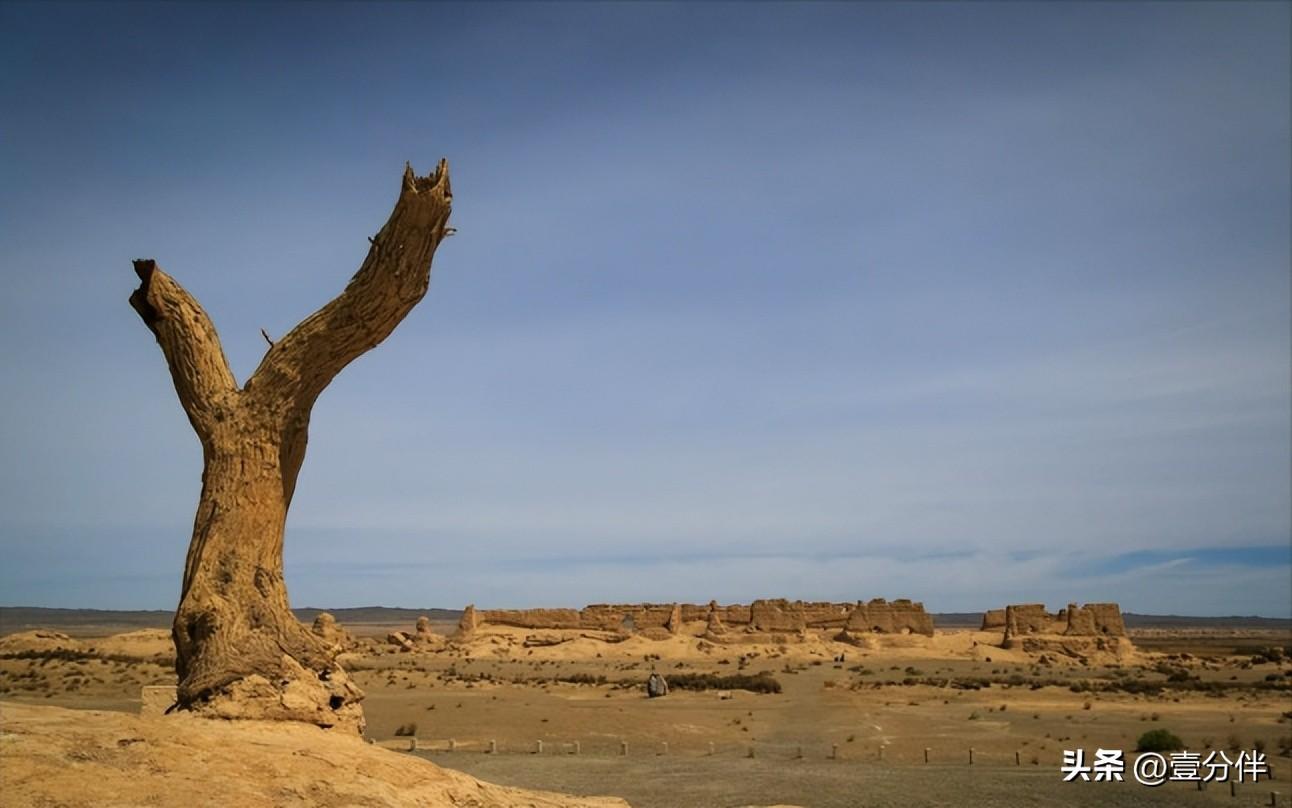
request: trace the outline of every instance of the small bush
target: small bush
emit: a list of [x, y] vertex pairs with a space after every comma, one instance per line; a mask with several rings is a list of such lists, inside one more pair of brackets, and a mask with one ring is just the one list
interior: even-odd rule
[[1166, 729], [1156, 729], [1143, 733], [1137, 741], [1136, 752], [1162, 752], [1179, 751], [1185, 748], [1184, 744], [1180, 738]]
[[417, 732], [417, 724], [414, 722], [410, 722], [402, 725], [397, 728], [394, 733], [396, 737], [408, 737], [415, 736]]
[[713, 689], [722, 690], [742, 689], [757, 693], [768, 693], [777, 694], [782, 692], [781, 684], [769, 673], [763, 672], [756, 675], [721, 675], [709, 673], [691, 673], [667, 675], [665, 678], [670, 689], [691, 690], [700, 691]]
[[1279, 755], [1287, 757], [1292, 757], [1292, 734], [1278, 737], [1277, 743], [1279, 750]]

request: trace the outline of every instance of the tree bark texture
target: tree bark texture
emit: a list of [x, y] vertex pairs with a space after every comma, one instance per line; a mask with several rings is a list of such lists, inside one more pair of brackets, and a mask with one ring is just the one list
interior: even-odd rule
[[181, 599], [173, 624], [178, 682], [177, 708], [218, 717], [296, 720], [362, 733], [364, 725], [360, 691], [337, 664], [334, 651], [299, 622], [290, 611], [283, 575], [283, 538], [286, 517], [305, 452], [310, 411], [319, 394], [347, 364], [385, 339], [427, 292], [433, 253], [445, 235], [452, 203], [447, 164], [442, 160], [432, 175], [418, 178], [408, 166], [393, 213], [372, 242], [366, 259], [343, 292], [272, 345], [249, 380], [238, 388], [212, 322], [197, 301], [150, 259], [133, 262], [141, 283], [129, 300], [161, 345], [179, 400], [203, 448], [202, 488], [183, 576]]

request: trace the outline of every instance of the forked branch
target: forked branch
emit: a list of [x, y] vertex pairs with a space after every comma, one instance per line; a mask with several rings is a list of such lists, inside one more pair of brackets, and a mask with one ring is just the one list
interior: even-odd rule
[[432, 256], [445, 234], [452, 201], [447, 163], [442, 159], [433, 174], [419, 178], [406, 166], [398, 199], [387, 223], [373, 239], [365, 261], [341, 294], [304, 320], [271, 346], [245, 387], [245, 392], [268, 410], [293, 421], [307, 416], [317, 396], [346, 365], [384, 340], [424, 296], [428, 288]]
[[131, 294], [129, 301], [155, 336], [167, 361], [179, 399], [197, 434], [204, 443], [208, 441], [215, 424], [229, 405], [228, 398], [237, 392], [236, 383], [211, 320], [196, 300], [172, 278], [160, 269], [152, 259], [139, 259], [132, 262], [142, 285]]

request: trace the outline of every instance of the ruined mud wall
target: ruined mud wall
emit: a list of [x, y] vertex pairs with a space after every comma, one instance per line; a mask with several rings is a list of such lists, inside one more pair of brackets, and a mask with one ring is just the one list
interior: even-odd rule
[[801, 605], [806, 625], [810, 628], [833, 629], [840, 629], [845, 626], [855, 606], [854, 604], [825, 602], [806, 602]]
[[[579, 612], [581, 629], [615, 631], [624, 628], [639, 631], [650, 629], [663, 629], [672, 631], [675, 624], [680, 623], [682, 608], [679, 604], [595, 604], [587, 606]], [[696, 619], [705, 619], [702, 615]]]
[[1119, 605], [1114, 603], [1095, 603], [1082, 606], [1073, 604], [1053, 615], [1044, 611], [1044, 607], [1035, 604], [1010, 606], [1006, 608], [1006, 624], [1004, 629], [1002, 647], [1017, 648], [1032, 652], [1053, 652], [1084, 659], [1087, 655], [1097, 652], [1111, 652], [1120, 656], [1133, 650], [1133, 646], [1127, 636]]
[[889, 602], [880, 597], [864, 603], [859, 601], [853, 608], [844, 627], [849, 634], [866, 633], [901, 634], [910, 633], [932, 636], [934, 632], [932, 616], [925, 611], [922, 603], [914, 602], [908, 599], [899, 599]]
[[1063, 622], [1064, 618], [1059, 615], [1048, 612], [1044, 604], [1015, 604], [1005, 607], [1005, 633], [1015, 635], [1061, 633], [1064, 627]]
[[1006, 624], [1006, 609], [995, 609], [984, 612], [980, 630], [986, 631], [991, 630], [1003, 630]]
[[681, 632], [685, 623], [704, 622], [708, 634], [717, 626], [753, 634], [801, 634], [805, 629], [846, 630], [851, 632], [910, 633], [933, 635], [933, 622], [921, 604], [904, 599], [888, 602], [881, 598], [867, 602], [845, 603], [792, 601], [785, 599], [758, 599], [749, 604], [718, 605], [715, 601], [708, 604], [593, 604], [581, 609], [479, 610], [468, 607], [458, 635], [469, 635], [477, 625], [491, 624], [533, 629], [574, 629], [600, 631], [643, 633], [658, 637]]
[[684, 622], [707, 621], [712, 606], [716, 606], [716, 604], [708, 604], [704, 605], [692, 604], [680, 604], [680, 619]]
[[1064, 634], [1070, 636], [1110, 636], [1123, 637], [1127, 634], [1119, 606], [1115, 603], [1093, 603], [1079, 607], [1075, 604], [1070, 604], [1066, 610], [1067, 622]]
[[573, 609], [527, 609], [523, 610], [476, 610], [477, 624], [490, 624], [532, 629], [579, 629], [581, 625], [580, 612]]
[[755, 600], [750, 607], [751, 618], [749, 625], [754, 632], [774, 633], [795, 633], [803, 631], [806, 627], [803, 602], [791, 602], [784, 599], [771, 599], [769, 600]]

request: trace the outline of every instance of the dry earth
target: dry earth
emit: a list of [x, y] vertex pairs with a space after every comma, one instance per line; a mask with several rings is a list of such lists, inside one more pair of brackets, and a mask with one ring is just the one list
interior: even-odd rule
[[[254, 733], [269, 732], [286, 773], [302, 765], [299, 791], [279, 796], [322, 804], [365, 804], [339, 790], [364, 770], [349, 754], [375, 755], [374, 768], [393, 773], [423, 757], [489, 780], [519, 787], [624, 796], [638, 808], [784, 803], [803, 806], [902, 805], [1026, 805], [1053, 802], [1078, 805], [1268, 805], [1272, 790], [1283, 805], [1292, 804], [1292, 759], [1279, 753], [1292, 746], [1292, 662], [1252, 661], [1254, 649], [1292, 644], [1287, 631], [1156, 631], [1142, 638], [1153, 650], [1081, 661], [1000, 649], [1000, 634], [965, 630], [939, 631], [935, 637], [891, 636], [862, 649], [821, 639], [762, 646], [716, 645], [683, 635], [659, 641], [636, 637], [616, 643], [494, 626], [482, 627], [469, 643], [436, 643], [437, 650], [397, 651], [384, 643], [385, 626], [349, 626], [361, 639], [342, 662], [367, 693], [368, 734], [381, 746], [408, 750], [399, 728], [416, 724], [417, 754], [358, 745], [309, 727], [256, 726]], [[45, 766], [71, 773], [31, 778], [62, 788], [106, 781], [109, 768], [144, 789], [134, 743], [116, 746], [121, 740], [162, 731], [130, 718], [55, 711], [46, 719], [21, 704], [137, 711], [141, 685], [174, 683], [165, 631], [141, 631], [109, 637], [24, 633], [0, 638], [0, 699], [5, 699], [3, 760], [6, 784], [14, 761], [11, 723], [20, 710], [31, 739], [47, 724]], [[1133, 748], [1144, 730], [1169, 728], [1193, 750], [1264, 748], [1277, 779], [1239, 786], [1235, 798], [1222, 783], [1202, 792], [1178, 782], [1154, 790], [1135, 784], [1062, 783], [1059, 767], [1064, 748]], [[167, 719], [156, 726], [196, 727], [191, 744], [211, 742], [223, 750], [188, 755], [239, 772], [237, 804], [258, 793], [272, 804], [273, 765], [242, 750], [242, 726]], [[770, 675], [781, 685], [781, 693], [678, 690], [661, 699], [645, 699], [642, 684], [650, 672]], [[449, 776], [427, 767], [425, 788], [450, 788]], [[76, 761], [73, 738], [104, 760]], [[406, 804], [459, 804], [397, 792]], [[158, 749], [183, 750], [183, 738], [156, 738]], [[325, 782], [342, 796], [307, 789], [313, 781]], [[13, 802], [6, 787], [3, 805], [40, 804], [33, 800]], [[325, 751], [316, 756], [292, 754], [316, 745]], [[532, 648], [533, 639], [567, 641]]]
[[517, 808], [610, 808], [627, 805], [616, 798], [578, 798], [486, 784], [469, 776], [364, 743], [359, 739], [297, 723], [247, 721], [227, 723], [178, 714], [149, 720], [122, 713], [0, 704], [0, 777], [5, 805], [98, 806], [111, 805], [188, 806], [195, 805], [252, 806], [314, 805], [323, 806], [387, 806], [428, 805], [473, 808], [508, 805]]

